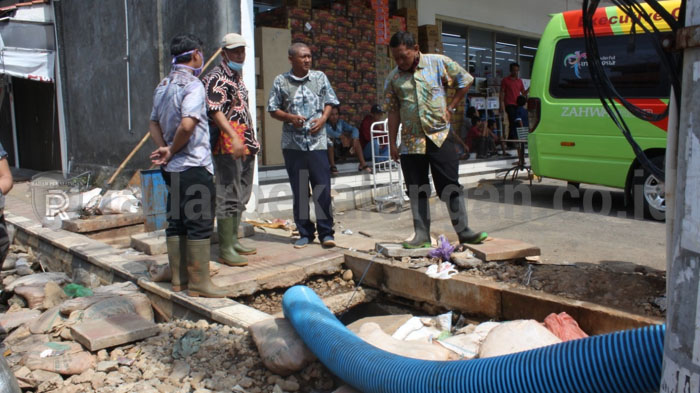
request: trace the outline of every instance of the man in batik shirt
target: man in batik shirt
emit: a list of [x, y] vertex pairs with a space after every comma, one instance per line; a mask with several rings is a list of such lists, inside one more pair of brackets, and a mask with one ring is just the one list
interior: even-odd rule
[[252, 191], [255, 158], [260, 148], [253, 131], [251, 115], [249, 111], [248, 92], [242, 78], [242, 70], [246, 55], [246, 41], [240, 34], [231, 33], [224, 36], [222, 42], [221, 63], [205, 76], [204, 81], [206, 93], [206, 100], [212, 138], [212, 150], [216, 183], [216, 207], [217, 229], [219, 241], [219, 256], [218, 261], [230, 266], [247, 266], [247, 260], [243, 255], [255, 254], [256, 250], [240, 243], [238, 239], [238, 229]]
[[[340, 104], [324, 72], [309, 69], [312, 61], [311, 52], [307, 45], [301, 43], [291, 44], [288, 55], [293, 68], [288, 72], [277, 76], [274, 81], [268, 104], [268, 110], [273, 118], [284, 122], [282, 136], [282, 151], [293, 194], [293, 214], [300, 238], [295, 244], [296, 249], [304, 247], [314, 240], [316, 230], [323, 247], [335, 247], [330, 191], [330, 167], [327, 152], [328, 145], [325, 124], [329, 117], [332, 107]], [[313, 190], [316, 218], [316, 229], [310, 220], [309, 207], [309, 182]]]
[[[429, 199], [431, 192], [428, 175], [430, 169], [438, 197], [446, 203], [451, 221], [461, 243], [480, 243], [487, 237], [486, 233], [469, 230], [463, 189], [459, 182], [459, 161], [452, 138], [448, 138], [451, 118], [458, 104], [464, 98], [474, 78], [458, 64], [446, 56], [420, 53], [412, 33], [398, 32], [390, 39], [390, 48], [397, 66], [388, 76], [385, 87], [385, 104], [388, 114], [388, 125], [390, 137], [390, 152], [393, 160], [400, 160], [409, 196], [414, 225], [415, 237], [403, 243], [404, 248], [426, 248], [431, 246], [430, 230]], [[458, 89], [448, 105], [444, 85]], [[402, 127], [401, 148], [396, 146], [399, 123]]]

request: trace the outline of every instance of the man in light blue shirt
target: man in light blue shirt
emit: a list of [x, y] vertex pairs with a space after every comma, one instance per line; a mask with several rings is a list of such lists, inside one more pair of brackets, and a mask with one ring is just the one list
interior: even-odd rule
[[175, 292], [187, 289], [190, 296], [227, 297], [228, 291], [213, 284], [209, 276], [210, 242], [214, 218], [215, 194], [208, 122], [204, 86], [198, 78], [204, 63], [201, 40], [190, 34], [181, 34], [172, 39], [170, 50], [173, 57], [171, 72], [159, 84], [155, 89], [149, 130], [152, 138], [158, 147], [151, 155], [152, 163], [161, 166], [162, 175], [169, 189], [167, 200], [167, 220], [166, 239], [168, 258], [172, 273], [172, 287]]
[[[293, 68], [289, 72], [279, 75], [275, 78], [268, 102], [268, 110], [273, 118], [284, 122], [281, 142], [284, 159], [292, 190], [294, 219], [301, 237], [295, 244], [296, 249], [304, 247], [314, 240], [316, 230], [324, 247], [335, 247], [330, 191], [331, 187], [328, 154], [328, 144], [325, 126], [333, 106], [340, 104], [325, 74], [321, 71], [311, 70], [311, 52], [306, 44], [296, 43], [290, 46], [288, 55]], [[309, 183], [313, 189], [313, 193], [316, 216], [316, 227], [310, 219], [309, 208]]]

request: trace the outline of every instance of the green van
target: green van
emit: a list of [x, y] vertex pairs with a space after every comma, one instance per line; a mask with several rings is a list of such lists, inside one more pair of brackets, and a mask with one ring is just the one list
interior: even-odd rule
[[[547, 26], [540, 41], [533, 67], [528, 109], [532, 118], [528, 144], [531, 167], [535, 175], [564, 180], [574, 183], [589, 183], [624, 189], [627, 202], [631, 197], [643, 199], [645, 214], [657, 219], [663, 219], [665, 210], [664, 184], [641, 168], [631, 147], [603, 107], [589, 75], [584, 38], [582, 12], [578, 10], [555, 14]], [[670, 78], [664, 73], [651, 38], [646, 34], [629, 35], [632, 25], [629, 17], [616, 7], [606, 7], [598, 10], [593, 19], [603, 66], [621, 95], [637, 106], [653, 113], [663, 113], [667, 107], [670, 90]], [[620, 105], [620, 109], [636, 141], [657, 166], [663, 167], [666, 146], [667, 120], [649, 123], [635, 117]], [[680, 1], [663, 1], [662, 5], [677, 18], [680, 10]], [[671, 31], [659, 15], [647, 8], [660, 31]]]

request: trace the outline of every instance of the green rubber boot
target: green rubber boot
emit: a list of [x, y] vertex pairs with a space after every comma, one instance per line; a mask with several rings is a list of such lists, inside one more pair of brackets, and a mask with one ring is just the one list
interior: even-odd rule
[[187, 289], [188, 276], [187, 272], [186, 251], [186, 236], [172, 236], [166, 238], [166, 242], [168, 259], [172, 274], [172, 291], [177, 292]]
[[241, 255], [252, 255], [257, 253], [256, 249], [251, 247], [247, 247], [240, 242], [238, 236], [239, 228], [242, 220], [242, 215], [239, 211], [234, 218], [233, 225], [233, 247], [236, 252]]
[[235, 267], [247, 266], [247, 259], [240, 255], [238, 253], [233, 247], [234, 241], [238, 235], [234, 233], [234, 223], [235, 219], [232, 217], [228, 217], [224, 218], [217, 218], [217, 229], [219, 244], [219, 255], [218, 262]]
[[415, 234], [413, 239], [402, 243], [403, 248], [408, 249], [431, 248], [430, 230], [429, 203], [428, 198], [416, 197], [410, 199], [410, 204], [413, 220]]
[[187, 239], [187, 269], [189, 277], [188, 290], [188, 295], [194, 297], [222, 298], [228, 296], [229, 292], [224, 288], [217, 286], [211, 281], [209, 267], [210, 251], [210, 239], [194, 240]]

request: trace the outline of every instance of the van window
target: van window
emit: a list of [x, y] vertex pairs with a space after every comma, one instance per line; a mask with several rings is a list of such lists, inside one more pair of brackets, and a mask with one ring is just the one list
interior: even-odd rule
[[[668, 76], [663, 73], [659, 59], [650, 37], [646, 35], [621, 35], [597, 37], [603, 67], [611, 81], [621, 95], [626, 98], [667, 98], [670, 93], [670, 82]], [[584, 38], [561, 39], [556, 46], [550, 84], [550, 93], [553, 97], [562, 98], [598, 98], [597, 91], [591, 80], [588, 63], [586, 59], [586, 50]]]

